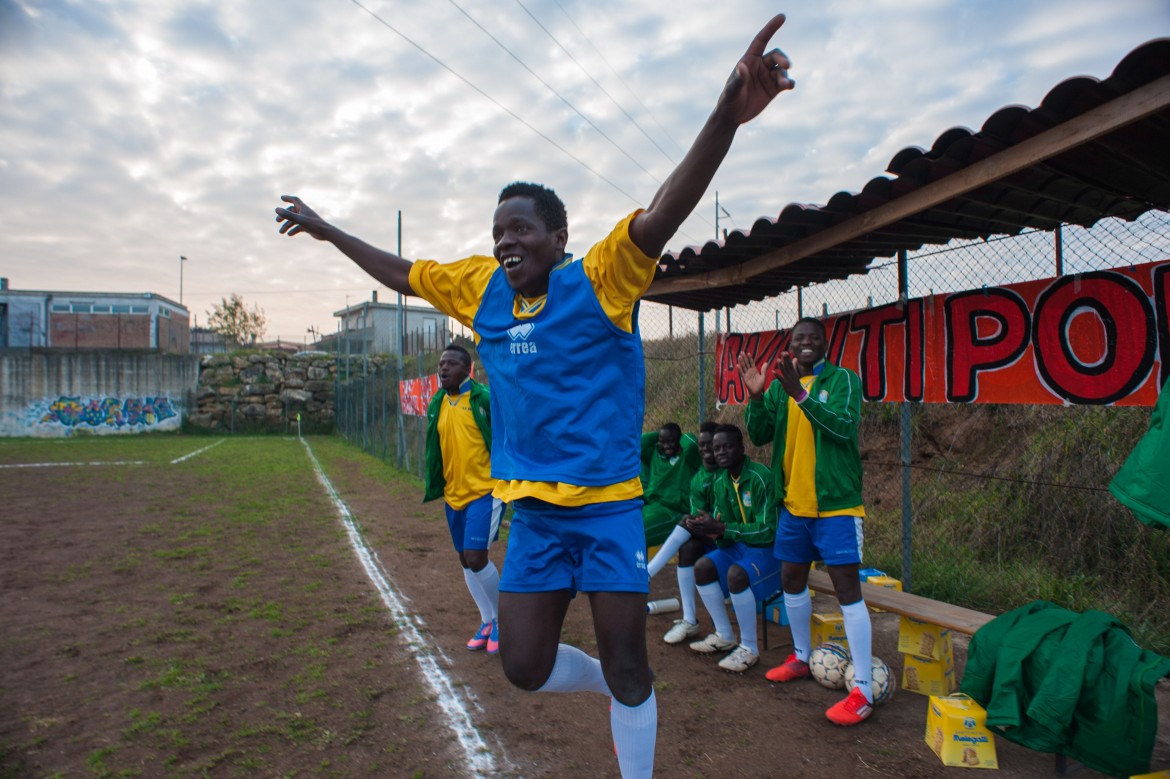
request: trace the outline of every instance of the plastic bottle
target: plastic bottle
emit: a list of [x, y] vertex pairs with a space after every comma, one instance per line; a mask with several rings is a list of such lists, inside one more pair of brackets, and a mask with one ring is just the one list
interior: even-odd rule
[[652, 614], [658, 614], [676, 611], [680, 609], [681, 605], [677, 598], [667, 598], [648, 602], [647, 605], [647, 613]]

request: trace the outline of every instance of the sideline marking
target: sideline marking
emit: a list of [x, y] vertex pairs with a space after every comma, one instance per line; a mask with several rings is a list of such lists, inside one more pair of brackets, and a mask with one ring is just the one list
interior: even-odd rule
[[34, 468], [88, 466], [140, 465], [150, 464], [145, 461], [112, 461], [108, 462], [96, 461], [89, 462], [57, 462], [35, 463], [0, 464], [0, 468]]
[[177, 464], [200, 454], [223, 443], [227, 439], [221, 439], [221, 440], [188, 454], [171, 461], [171, 464]]
[[463, 750], [467, 766], [476, 777], [488, 777], [500, 775], [489, 747], [471, 721], [470, 713], [449, 678], [438, 665], [434, 652], [446, 659], [441, 649], [425, 639], [418, 628], [426, 625], [419, 615], [412, 615], [406, 610], [401, 597], [392, 586], [377, 554], [366, 545], [357, 528], [351, 513], [325, 474], [307, 441], [301, 440], [314, 466], [317, 477], [333, 502], [346, 528], [351, 544], [363, 568], [389, 610], [397, 626], [407, 637], [424, 678], [437, 698], [437, 702], [447, 716], [447, 723], [455, 734]]

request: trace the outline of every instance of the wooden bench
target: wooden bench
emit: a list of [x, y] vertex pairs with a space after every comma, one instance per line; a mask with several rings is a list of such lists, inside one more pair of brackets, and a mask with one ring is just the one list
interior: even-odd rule
[[[981, 627], [995, 618], [985, 613], [901, 591], [879, 587], [862, 582], [861, 586], [863, 598], [867, 605], [968, 635], [972, 635]], [[835, 596], [835, 590], [828, 572], [823, 570], [812, 570], [809, 575], [808, 587], [815, 592]], [[783, 597], [782, 590], [765, 599], [762, 638], [763, 649], [768, 647], [767, 635], [768, 623], [766, 611], [770, 604]]]

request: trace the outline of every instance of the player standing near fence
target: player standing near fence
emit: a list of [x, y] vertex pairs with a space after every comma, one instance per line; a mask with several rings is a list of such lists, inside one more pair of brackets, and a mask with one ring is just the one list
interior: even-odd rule
[[750, 438], [757, 445], [772, 444], [772, 469], [783, 503], [776, 535], [775, 554], [782, 562], [781, 581], [795, 651], [783, 664], [766, 672], [769, 681], [786, 682], [809, 676], [812, 604], [807, 584], [811, 562], [824, 560], [841, 607], [854, 670], [855, 687], [848, 697], [831, 707], [825, 715], [837, 725], [856, 725], [872, 714], [872, 629], [868, 610], [862, 598], [859, 570], [863, 537], [862, 468], [857, 437], [862, 401], [859, 375], [826, 361], [827, 339], [824, 324], [814, 318], [801, 318], [791, 330], [788, 352], [777, 358], [777, 377], [765, 391], [765, 374], [746, 353], [740, 353], [737, 366], [750, 398], [744, 417]]
[[[505, 675], [521, 689], [546, 692], [594, 691], [611, 697], [611, 729], [623, 778], [652, 776], [658, 713], [645, 646], [647, 575], [641, 517], [639, 443], [644, 407], [644, 361], [636, 321], [636, 303], [652, 281], [662, 250], [703, 195], [729, 149], [739, 126], [757, 116], [776, 95], [795, 86], [786, 74], [791, 63], [780, 50], [764, 51], [785, 18], [778, 15], [763, 27], [738, 62], [692, 147], [645, 208], [628, 215], [577, 263], [566, 258], [567, 218], [561, 199], [544, 186], [516, 183], [501, 192], [492, 222], [493, 256], [473, 256], [457, 262], [411, 261], [376, 248], [324, 221], [297, 197], [281, 196], [290, 206], [275, 209], [282, 234], [306, 233], [332, 244], [381, 283], [397, 291], [422, 297], [478, 334], [478, 351], [492, 382], [492, 474], [500, 480], [494, 495], [515, 505], [500, 591], [500, 644]], [[568, 604], [577, 591], [589, 593], [601, 662], [559, 640]]]
[[472, 362], [470, 352], [456, 344], [451, 344], [441, 354], [438, 368], [439, 388], [427, 408], [424, 502], [443, 497], [450, 533], [463, 570], [465, 582], [480, 612], [481, 625], [466, 645], [469, 650], [485, 650], [491, 655], [499, 651], [498, 627], [499, 571], [488, 555], [490, 544], [496, 539], [506, 504], [492, 495], [496, 481], [490, 474], [491, 425], [489, 388], [470, 378]]

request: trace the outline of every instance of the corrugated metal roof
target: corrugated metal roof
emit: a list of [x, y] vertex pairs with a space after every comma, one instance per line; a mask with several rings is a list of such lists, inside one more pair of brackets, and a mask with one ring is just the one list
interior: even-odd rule
[[775, 218], [759, 218], [748, 232], [731, 231], [724, 240], [665, 254], [646, 299], [700, 311], [763, 300], [794, 288], [866, 272], [872, 260], [961, 239], [1017, 234], [1026, 229], [1052, 229], [1061, 223], [1089, 226], [1108, 216], [1132, 220], [1152, 209], [1170, 210], [1170, 38], [1145, 43], [1126, 56], [1107, 79], [1076, 77], [1056, 85], [1037, 108], [1006, 106], [988, 117], [979, 133], [956, 127], [941, 134], [928, 152], [913, 146], [898, 151], [886, 169], [893, 177], [875, 177], [857, 193], [839, 192], [823, 206], [790, 204]]

